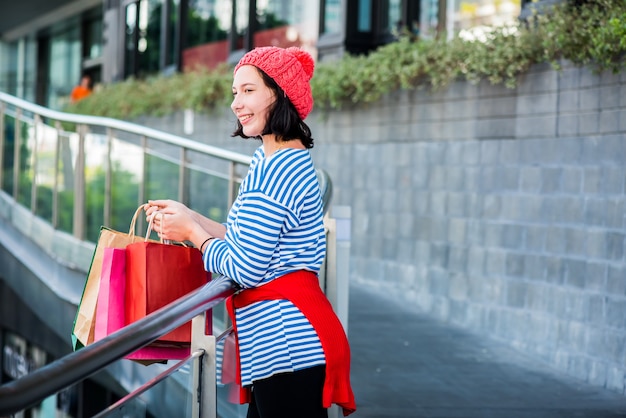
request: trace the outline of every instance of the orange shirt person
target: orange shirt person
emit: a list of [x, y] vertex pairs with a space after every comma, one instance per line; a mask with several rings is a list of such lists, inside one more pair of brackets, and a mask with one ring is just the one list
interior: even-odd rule
[[73, 88], [70, 97], [71, 102], [74, 103], [90, 95], [92, 92], [90, 84], [91, 84], [91, 78], [87, 75], [82, 76], [80, 84]]

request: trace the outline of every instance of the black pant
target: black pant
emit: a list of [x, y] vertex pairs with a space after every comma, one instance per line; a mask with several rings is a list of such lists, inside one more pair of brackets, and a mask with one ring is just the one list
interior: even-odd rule
[[325, 366], [321, 365], [289, 373], [278, 374], [266, 379], [255, 381], [252, 388], [252, 397], [247, 414], [247, 418], [328, 418], [328, 412], [322, 405], [322, 393], [325, 374]]

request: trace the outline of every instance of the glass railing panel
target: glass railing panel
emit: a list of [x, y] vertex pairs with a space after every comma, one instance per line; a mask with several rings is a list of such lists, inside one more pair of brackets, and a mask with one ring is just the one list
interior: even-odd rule
[[[233, 164], [229, 161], [216, 158], [212, 156], [196, 152], [188, 152], [187, 157], [187, 166], [192, 170], [196, 171], [199, 176], [195, 179], [191, 177], [191, 198], [197, 199], [192, 203], [202, 210], [206, 210], [203, 214], [219, 221], [225, 222], [231, 202], [238, 190], [241, 182], [246, 173], [248, 168], [248, 164]], [[216, 205], [211, 202], [207, 203], [203, 194], [203, 187], [210, 187], [215, 196], [211, 196], [212, 202], [218, 202], [218, 196], [220, 204]], [[204, 182], [206, 178], [202, 174], [210, 176], [209, 183]], [[231, 179], [231, 174], [235, 177]]]
[[129, 394], [96, 415], [93, 418], [121, 418], [126, 417], [141, 418], [193, 417], [193, 394], [198, 386], [193, 371], [194, 367], [198, 367], [201, 358], [200, 356], [181, 361], [170, 361], [165, 365], [158, 364], [147, 366], [161, 369], [160, 375], [135, 387]]
[[75, 175], [75, 165], [78, 149], [79, 136], [75, 133], [61, 130], [58, 136], [59, 145], [58, 166], [56, 216], [56, 229], [72, 234], [73, 224], [74, 189]]
[[227, 328], [231, 326], [231, 322], [228, 316], [228, 314], [224, 303], [215, 306], [212, 310], [213, 332], [214, 335], [219, 335], [223, 333]]
[[169, 199], [178, 200], [179, 192], [179, 166], [178, 162], [163, 158], [156, 155], [146, 155], [146, 164], [145, 183], [146, 199]]
[[146, 404], [140, 399], [134, 399], [126, 404], [122, 405], [114, 410], [106, 412], [105, 414], [101, 415], [101, 417], [114, 418], [143, 418], [152, 417], [147, 412], [146, 408]]
[[238, 402], [238, 387], [232, 384], [236, 366], [235, 361], [233, 340], [231, 335], [225, 337], [219, 338], [216, 342], [216, 361], [217, 365], [216, 376], [217, 410], [217, 416], [221, 418], [245, 418], [247, 414], [247, 405], [240, 405]]
[[34, 179], [36, 186], [37, 202], [35, 212], [37, 216], [49, 222], [52, 222], [54, 193], [57, 168], [57, 145], [59, 140], [57, 130], [40, 122], [37, 126], [36, 134], [37, 136], [37, 147], [36, 166]]
[[14, 159], [14, 146], [15, 124], [15, 119], [11, 116], [5, 113], [3, 122], [4, 128], [4, 140], [2, 153], [3, 155], [3, 161], [1, 162], [2, 176], [2, 183], [0, 186], [2, 190], [9, 194], [12, 194]]
[[61, 405], [63, 393], [57, 393], [46, 398], [26, 410], [20, 411], [11, 416], [11, 418], [27, 418], [25, 417], [38, 418], [52, 417], [59, 418], [70, 418], [76, 416], [64, 409], [64, 405], [62, 403]]
[[105, 183], [108, 154], [107, 136], [93, 133], [89, 133], [84, 137], [85, 161], [85, 238], [93, 242], [96, 242], [102, 225], [104, 224], [104, 215]]
[[112, 139], [111, 144], [111, 212], [110, 227], [119, 231], [128, 231], [131, 220], [139, 204], [140, 185], [142, 181], [143, 173], [143, 152], [140, 146], [117, 137]]
[[229, 191], [228, 193], [229, 181], [221, 176], [216, 175], [199, 167], [195, 167], [187, 170], [187, 177], [189, 181], [189, 205], [202, 214], [218, 222], [226, 222], [228, 211], [230, 206], [228, 201]]
[[33, 123], [22, 121], [18, 122], [19, 128], [19, 168], [20, 166], [17, 193], [17, 202], [29, 209], [31, 206], [31, 195], [34, 173], [33, 160], [36, 146], [35, 135]]

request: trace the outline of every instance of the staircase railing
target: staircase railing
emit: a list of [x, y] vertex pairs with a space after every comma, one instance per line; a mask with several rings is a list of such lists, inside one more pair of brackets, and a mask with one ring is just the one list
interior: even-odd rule
[[[87, 273], [101, 224], [117, 230], [125, 230], [137, 206], [150, 198], [176, 198], [199, 212], [219, 221], [225, 219], [238, 187], [250, 161], [250, 157], [142, 126], [114, 119], [64, 113], [44, 108], [0, 92], [0, 190], [13, 198], [16, 204], [31, 211], [31, 220], [21, 211], [13, 211], [13, 226], [60, 262]], [[123, 416], [115, 412], [174, 373], [191, 365], [193, 369], [193, 384], [190, 416], [206, 418], [217, 416], [216, 376], [216, 337], [205, 334], [204, 312], [213, 308], [214, 330], [223, 330], [228, 326], [221, 302], [236, 290], [233, 281], [220, 277], [143, 319], [95, 343], [59, 359], [18, 379], [0, 386], [0, 416], [18, 413], [71, 385], [77, 383], [185, 323], [193, 318], [191, 352], [188, 358], [174, 364], [101, 412], [98, 416]], [[324, 171], [318, 169], [329, 242], [329, 252], [333, 252], [334, 224], [327, 213], [332, 195], [332, 183]], [[325, 262], [320, 278], [323, 287], [336, 281]], [[334, 269], [336, 264], [334, 254], [327, 254]], [[52, 232], [43, 233], [44, 222]], [[139, 219], [138, 229], [143, 229], [143, 219]], [[196, 196], [208, 196], [203, 201]]]
[[[198, 289], [141, 319], [98, 341], [41, 368], [17, 380], [8, 383], [0, 387], [0, 416], [16, 413], [35, 404], [50, 395], [54, 394], [71, 385], [86, 378], [116, 361], [150, 343], [187, 322], [193, 319], [192, 350], [190, 357], [209, 356], [204, 359], [204, 363], [213, 362], [212, 366], [202, 372], [209, 378], [206, 382], [197, 381], [197, 389], [191, 393], [200, 393], [198, 400], [205, 396], [215, 399], [214, 395], [203, 395], [202, 391], [215, 390], [215, 355], [213, 346], [213, 356], [201, 340], [204, 335], [204, 313], [235, 292], [234, 282], [224, 277], [219, 277]], [[214, 416], [207, 407], [206, 414], [196, 416], [209, 417]], [[190, 359], [185, 359], [171, 369], [179, 367]]]

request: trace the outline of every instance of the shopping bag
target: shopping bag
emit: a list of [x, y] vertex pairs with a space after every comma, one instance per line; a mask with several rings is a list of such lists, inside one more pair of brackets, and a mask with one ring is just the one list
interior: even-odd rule
[[95, 248], [83, 291], [74, 322], [71, 338], [74, 351], [75, 350], [90, 344], [94, 341], [96, 305], [99, 288], [100, 276], [102, 265], [104, 249], [108, 247], [115, 248], [125, 248], [129, 243], [146, 241], [143, 236], [135, 236], [135, 226], [137, 218], [143, 209], [143, 204], [136, 211], [132, 219], [128, 233], [119, 232], [102, 225], [98, 240]]
[[[94, 340], [97, 341], [126, 326], [125, 314], [126, 262], [126, 250], [117, 248], [105, 248], [103, 252], [102, 268], [97, 299]], [[186, 358], [190, 353], [190, 347], [158, 347], [150, 344], [124, 357], [129, 359], [145, 365], [164, 362], [168, 360], [178, 360]]]
[[[205, 270], [201, 252], [197, 248], [176, 244], [169, 244], [162, 242], [150, 242], [146, 240], [126, 245], [126, 320], [128, 324], [140, 319], [207, 283], [212, 276]], [[191, 340], [191, 320], [156, 341], [156, 344], [189, 346]], [[146, 238], [151, 232], [149, 226]]]
[[94, 341], [97, 341], [124, 327], [125, 325], [125, 290], [126, 276], [125, 272], [126, 264], [125, 260], [126, 254], [125, 249], [115, 248], [108, 247], [104, 249], [103, 254], [102, 266], [96, 308]]

